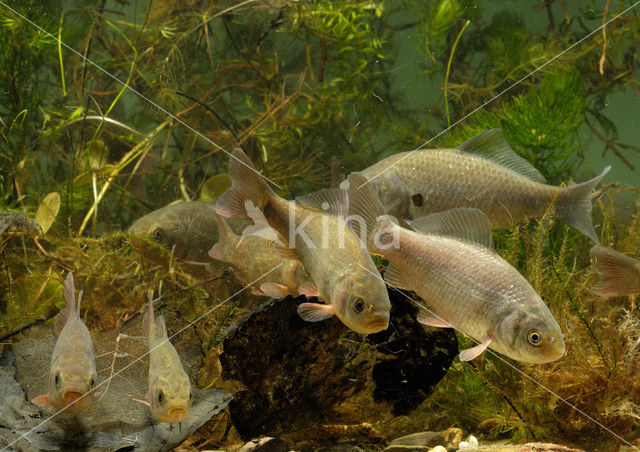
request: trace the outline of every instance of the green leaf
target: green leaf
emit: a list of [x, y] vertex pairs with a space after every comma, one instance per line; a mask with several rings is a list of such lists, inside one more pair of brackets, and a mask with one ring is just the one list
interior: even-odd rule
[[35, 219], [40, 226], [43, 233], [46, 233], [52, 225], [59, 211], [60, 205], [60, 195], [56, 192], [50, 193], [44, 198], [37, 211]]

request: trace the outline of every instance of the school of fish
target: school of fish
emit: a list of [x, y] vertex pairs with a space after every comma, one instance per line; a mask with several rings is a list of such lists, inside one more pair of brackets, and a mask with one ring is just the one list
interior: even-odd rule
[[[453, 328], [473, 339], [477, 344], [460, 352], [460, 360], [472, 360], [488, 349], [520, 362], [539, 364], [559, 360], [566, 352], [563, 332], [547, 306], [526, 279], [493, 249], [492, 230], [552, 215], [580, 231], [597, 244], [591, 250], [592, 266], [601, 279], [591, 290], [598, 296], [609, 297], [640, 293], [640, 261], [600, 245], [590, 217], [595, 188], [611, 167], [604, 168], [600, 175], [580, 184], [548, 186], [539, 172], [511, 149], [498, 128], [484, 132], [453, 149], [430, 149], [396, 154], [349, 176], [338, 188], [324, 189], [290, 201], [276, 195], [243, 151], [235, 148], [229, 161], [230, 186], [217, 200], [179, 202], [143, 216], [129, 228], [132, 246], [154, 261], [169, 266], [148, 245], [153, 241], [165, 248], [176, 262], [209, 272], [231, 267], [238, 282], [251, 288], [253, 294], [278, 298], [304, 295], [307, 299], [298, 306], [298, 313], [305, 321], [316, 322], [335, 316], [349, 328], [362, 335], [380, 332], [389, 326], [391, 306], [387, 288], [411, 290], [424, 302], [417, 320], [430, 327]], [[65, 308], [56, 319], [57, 341], [51, 361], [49, 393], [36, 398], [33, 402], [73, 412], [87, 408], [97, 378], [90, 333], [80, 318], [81, 291], [75, 302], [72, 272], [65, 279]], [[189, 415], [192, 387], [175, 348], [171, 345], [163, 318], [155, 315], [150, 294], [142, 332], [149, 346], [149, 388], [144, 401], [153, 417], [160, 422], [179, 423]], [[381, 275], [370, 254], [384, 257], [389, 262]]]

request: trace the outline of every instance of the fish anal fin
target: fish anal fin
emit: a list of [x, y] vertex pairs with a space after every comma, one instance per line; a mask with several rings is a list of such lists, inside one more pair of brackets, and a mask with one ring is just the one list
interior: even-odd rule
[[413, 290], [412, 288], [406, 281], [402, 271], [399, 266], [391, 262], [384, 273], [383, 278], [387, 284], [393, 287], [398, 289]]
[[[307, 282], [306, 282], [298, 288], [298, 292], [308, 298], [316, 297], [320, 296], [319, 295], [317, 287], [314, 282], [310, 281], [309, 281]], [[325, 306], [327, 305], [322, 305]]]
[[483, 353], [491, 343], [491, 338], [487, 338], [481, 343], [475, 346], [461, 351], [459, 355], [461, 361], [469, 361], [474, 359]]
[[34, 404], [42, 406], [51, 406], [51, 401], [50, 403], [49, 395], [45, 394], [46, 395], [41, 395], [34, 398], [30, 401]]
[[316, 322], [326, 320], [334, 315], [334, 310], [332, 306], [323, 304], [313, 303], [303, 303], [298, 306], [297, 311], [301, 318], [306, 321], [311, 322]]
[[432, 313], [421, 311], [417, 316], [417, 320], [422, 324], [433, 327], [442, 328], [452, 328], [452, 325], [447, 322], [443, 319], [438, 317]]
[[411, 228], [420, 233], [440, 235], [453, 237], [465, 241], [469, 241], [493, 250], [493, 238], [490, 220], [485, 213], [480, 210], [475, 208], [461, 207], [431, 214], [416, 219], [409, 222]]
[[278, 299], [284, 298], [292, 294], [292, 290], [286, 286], [281, 284], [271, 282], [267, 282], [260, 285], [260, 290], [263, 294], [263, 295]]
[[522, 176], [532, 181], [540, 183], [546, 183], [545, 179], [539, 171], [523, 158], [517, 155], [506, 140], [501, 129], [490, 129], [468, 140], [457, 147], [461, 151], [475, 154], [493, 162], [494, 163], [517, 173]]
[[346, 219], [348, 212], [348, 206], [347, 195], [345, 191], [339, 188], [333, 188], [331, 189], [323, 189], [305, 196], [300, 196], [295, 198], [295, 202], [300, 205], [336, 216], [343, 219]]

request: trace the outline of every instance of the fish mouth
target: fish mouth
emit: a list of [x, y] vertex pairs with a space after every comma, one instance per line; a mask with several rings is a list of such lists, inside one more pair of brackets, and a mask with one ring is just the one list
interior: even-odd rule
[[88, 402], [88, 397], [83, 397], [85, 393], [77, 391], [71, 390], [64, 392], [61, 398], [65, 411], [70, 412], [79, 411], [85, 408]]
[[182, 407], [176, 408], [169, 409], [161, 419], [163, 422], [174, 423], [182, 422], [187, 416], [187, 410]]
[[366, 327], [367, 333], [365, 334], [373, 334], [384, 330], [388, 328], [389, 322], [389, 318], [388, 316], [373, 318], [369, 323], [367, 323]]

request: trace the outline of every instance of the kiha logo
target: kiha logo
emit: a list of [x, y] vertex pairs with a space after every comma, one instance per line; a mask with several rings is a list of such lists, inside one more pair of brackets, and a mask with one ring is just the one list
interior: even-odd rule
[[255, 236], [263, 238], [271, 242], [274, 242], [280, 246], [284, 247], [284, 245], [280, 239], [278, 233], [269, 225], [265, 216], [259, 209], [257, 209], [251, 200], [245, 200], [245, 207], [247, 214], [252, 220], [254, 224], [246, 226], [243, 230], [240, 239], [237, 245], [238, 248], [242, 242], [246, 237]]
[[[326, 202], [320, 205], [324, 213], [320, 218], [320, 235], [314, 234], [315, 242], [309, 235], [305, 228], [315, 221], [317, 216], [310, 212], [300, 221], [296, 221], [297, 214], [295, 204], [291, 203], [289, 207], [289, 248], [295, 248], [297, 240], [301, 241], [309, 249], [341, 249], [345, 247], [345, 235], [353, 233], [365, 250], [368, 244], [379, 250], [398, 248], [399, 244], [398, 228], [391, 227], [398, 224], [398, 220], [394, 217], [389, 215], [379, 216], [376, 221], [380, 222], [385, 221], [388, 226], [380, 228], [368, 243], [367, 231], [365, 219], [358, 215], [338, 216], [339, 221], [331, 221], [332, 214], [328, 212], [329, 206]], [[279, 233], [270, 226], [262, 211], [255, 207], [251, 200], [245, 200], [245, 209], [253, 224], [246, 226], [242, 232], [237, 247], [241, 244], [244, 239], [250, 236], [257, 236], [274, 243], [281, 247], [286, 248]], [[318, 223], [315, 223], [316, 231]]]

